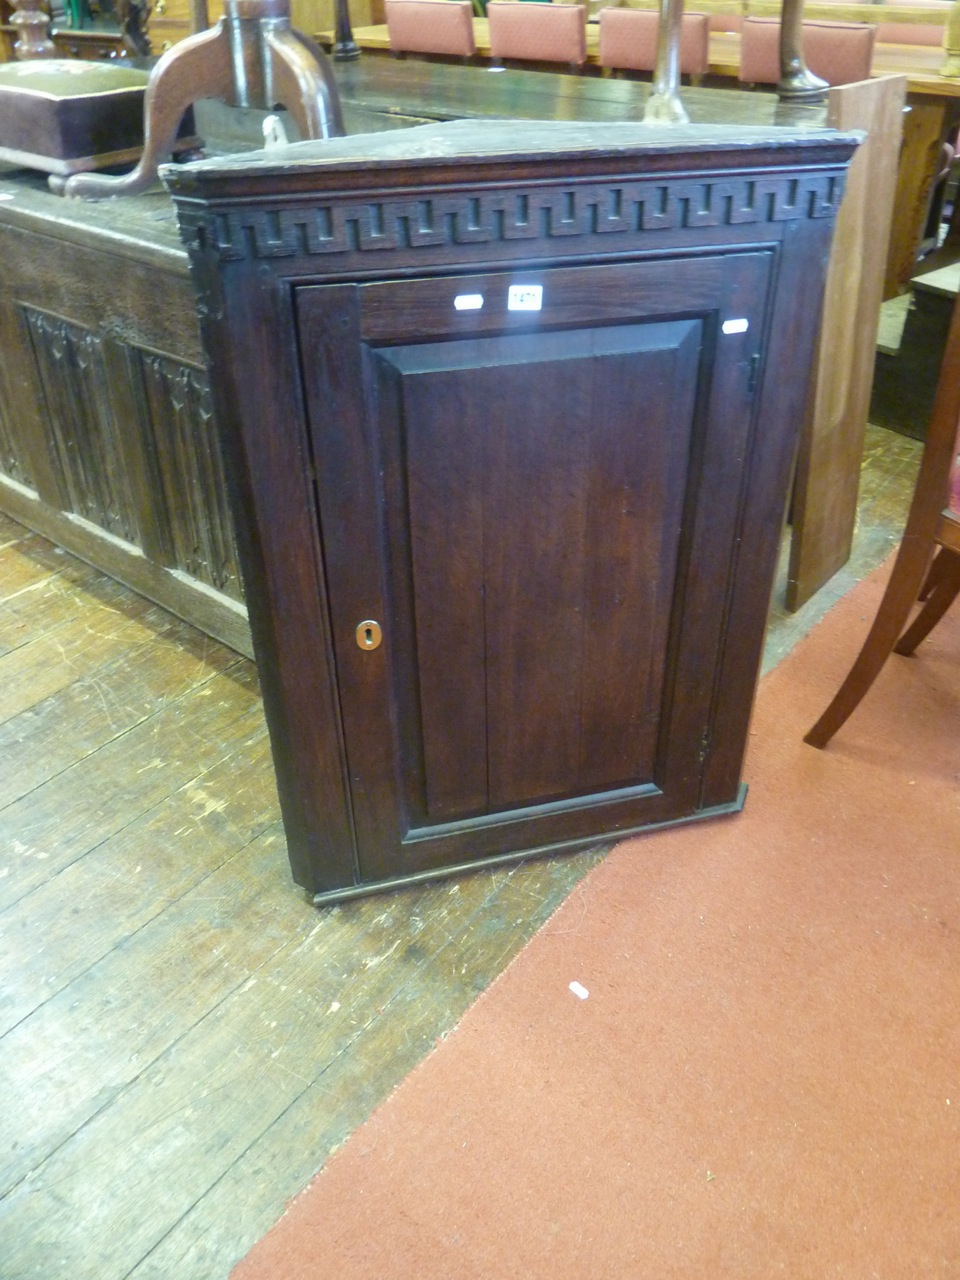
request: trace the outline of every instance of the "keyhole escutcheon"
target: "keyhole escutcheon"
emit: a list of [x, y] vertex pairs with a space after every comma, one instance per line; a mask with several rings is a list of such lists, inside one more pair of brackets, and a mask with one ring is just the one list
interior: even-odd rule
[[364, 620], [356, 627], [356, 641], [359, 648], [366, 651], [372, 651], [380, 646], [382, 639], [382, 631], [380, 625], [374, 620]]

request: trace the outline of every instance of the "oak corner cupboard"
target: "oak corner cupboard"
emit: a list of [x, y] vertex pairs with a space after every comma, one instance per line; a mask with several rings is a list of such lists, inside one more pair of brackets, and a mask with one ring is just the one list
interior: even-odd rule
[[740, 808], [741, 767], [794, 448], [804, 414], [832, 224], [856, 138], [827, 131], [464, 121], [291, 147], [166, 171], [194, 269], [293, 875], [320, 902]]

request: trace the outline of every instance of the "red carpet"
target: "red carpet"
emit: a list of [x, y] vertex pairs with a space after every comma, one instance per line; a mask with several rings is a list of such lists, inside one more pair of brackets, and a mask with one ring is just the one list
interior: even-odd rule
[[446, 1039], [349, 1141], [234, 1272], [235, 1280], [568, 1277], [896, 1280], [960, 1276], [960, 618], [954, 610], [911, 660], [894, 657], [854, 717], [822, 754], [800, 742], [848, 668], [879, 599], [879, 580], [868, 580], [836, 607], [761, 686], [747, 770], [751, 790], [743, 816], [624, 842], [590, 875]]

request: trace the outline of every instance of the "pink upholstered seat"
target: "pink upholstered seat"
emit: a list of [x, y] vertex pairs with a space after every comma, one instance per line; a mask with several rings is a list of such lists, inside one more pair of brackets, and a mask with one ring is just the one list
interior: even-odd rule
[[383, 0], [391, 48], [397, 52], [427, 53], [469, 57], [475, 53], [472, 3], [468, 0]]
[[739, 32], [742, 28], [743, 19], [742, 15], [726, 14], [711, 14], [708, 19], [710, 32]]
[[[877, 27], [877, 42], [882, 43], [894, 43], [938, 47], [943, 44], [944, 26], [914, 23], [881, 23]], [[920, 5], [927, 7], [942, 7], [944, 11], [944, 24], [951, 5], [947, 0], [897, 0], [898, 5], [905, 7], [916, 7]]]
[[586, 6], [577, 4], [557, 3], [532, 3], [527, 0], [488, 0], [487, 13], [489, 24], [491, 57], [497, 60], [506, 59], [558, 62], [582, 65], [586, 62]]
[[[852, 83], [869, 78], [876, 31], [875, 25], [811, 20], [803, 23], [803, 47], [805, 60], [810, 71], [831, 85]], [[743, 83], [776, 84], [780, 77], [779, 55], [780, 23], [777, 19], [746, 18], [741, 31], [741, 52], [739, 78]]]
[[740, 58], [738, 75], [741, 82], [756, 84], [775, 84], [779, 82], [780, 76], [779, 44], [780, 40], [780, 22], [775, 19], [750, 19], [745, 20], [741, 28]]
[[[599, 61], [602, 66], [653, 72], [655, 67], [660, 14], [652, 10], [606, 7], [599, 12]], [[704, 75], [709, 65], [709, 19], [703, 14], [685, 13], [682, 19], [680, 53], [680, 73], [687, 75]]]

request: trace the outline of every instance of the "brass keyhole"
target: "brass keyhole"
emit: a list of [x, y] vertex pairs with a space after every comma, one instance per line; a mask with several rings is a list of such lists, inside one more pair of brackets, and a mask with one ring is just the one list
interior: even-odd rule
[[382, 642], [382, 631], [380, 625], [374, 620], [365, 620], [359, 624], [356, 630], [356, 642], [361, 649], [367, 651], [375, 650]]

